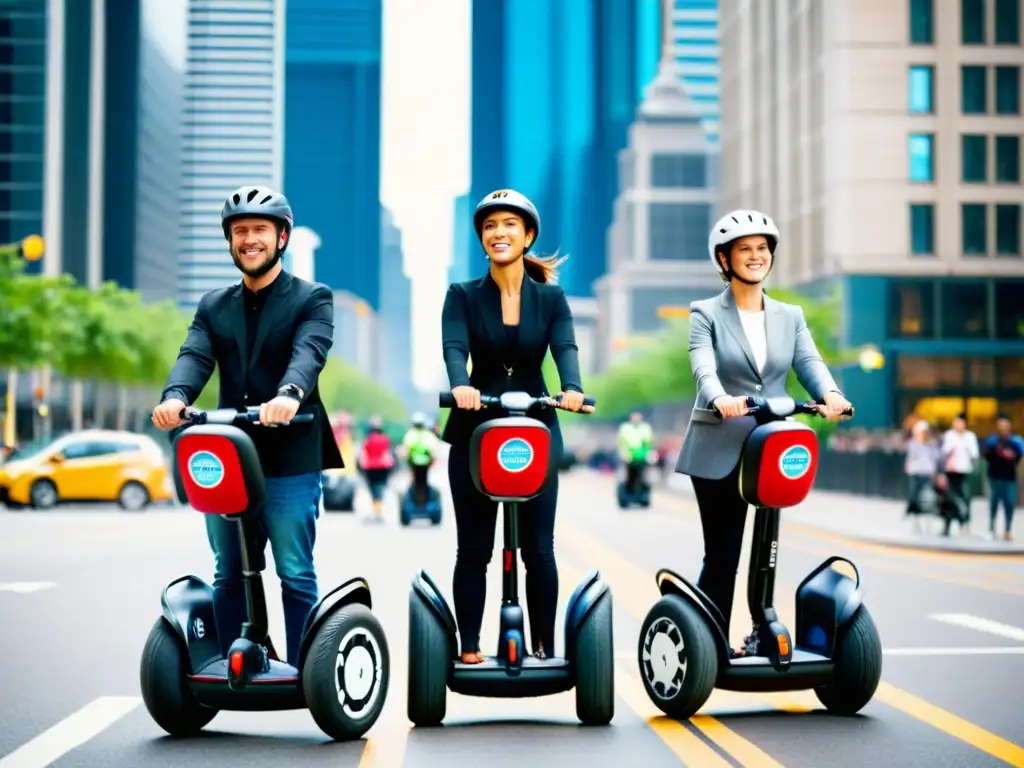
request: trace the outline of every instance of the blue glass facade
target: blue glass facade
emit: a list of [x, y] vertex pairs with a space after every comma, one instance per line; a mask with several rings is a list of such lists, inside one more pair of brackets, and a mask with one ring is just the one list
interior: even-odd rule
[[[543, 223], [537, 252], [569, 254], [570, 258], [563, 266], [560, 281], [572, 296], [591, 296], [593, 281], [605, 272], [606, 233], [617, 188], [617, 152], [626, 145], [627, 132], [644, 89], [656, 70], [658, 55], [658, 0], [566, 0], [556, 3], [540, 0], [491, 0], [474, 2], [472, 18], [472, 135], [470, 203], [474, 203], [494, 188], [515, 187], [538, 205]], [[531, 39], [528, 52], [511, 43], [516, 37], [495, 31], [529, 27]], [[471, 225], [464, 232], [470, 254], [480, 252]]]
[[404, 258], [402, 246], [402, 233], [394, 224], [390, 212], [381, 205], [380, 210], [381, 234], [381, 294], [379, 315], [384, 331], [384, 353], [381, 364], [384, 383], [402, 396], [407, 403], [411, 403], [415, 393], [412, 385], [411, 304], [411, 282], [404, 272]]
[[286, 14], [285, 74], [284, 187], [296, 211], [296, 222], [314, 229], [323, 241], [318, 253], [317, 280], [336, 290], [348, 290], [379, 310], [381, 303], [381, 238], [379, 222], [382, 11], [381, 0], [288, 0]]
[[[12, 6], [8, 4], [0, 5], [0, 243], [14, 242], [32, 234], [43, 234], [43, 207], [46, 83], [46, 0], [33, 0]], [[41, 266], [38, 262], [29, 266], [35, 271]]]
[[674, 0], [674, 26], [677, 70], [689, 97], [702, 117], [702, 122], [711, 144], [718, 144], [720, 131], [720, 50], [718, 36], [718, 0]]
[[482, 265], [483, 260], [481, 249], [474, 236], [471, 240], [467, 240], [466, 233], [472, 231], [472, 205], [469, 195], [462, 195], [454, 199], [453, 214], [453, 243], [452, 261], [448, 271], [448, 283], [462, 282], [471, 279], [474, 275], [482, 273], [482, 269], [473, 269], [471, 263], [475, 255]]

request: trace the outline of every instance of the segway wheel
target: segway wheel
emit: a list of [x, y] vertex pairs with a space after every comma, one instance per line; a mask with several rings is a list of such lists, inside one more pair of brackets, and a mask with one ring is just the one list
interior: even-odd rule
[[142, 697], [146, 707], [156, 724], [172, 736], [184, 737], [197, 735], [216, 715], [218, 710], [205, 706], [198, 701], [188, 686], [186, 654], [183, 643], [166, 619], [159, 617], [153, 626], [145, 643], [140, 664], [140, 680]]
[[385, 634], [378, 620], [365, 605], [355, 604], [340, 608], [319, 627], [303, 664], [301, 673], [304, 696], [311, 715], [323, 732], [336, 741], [346, 741], [359, 738], [374, 725], [382, 710], [388, 693], [390, 656]]
[[433, 727], [441, 724], [446, 713], [447, 678], [454, 651], [451, 645], [451, 639], [436, 614], [417, 595], [410, 597], [409, 614], [409, 671], [407, 695], [407, 716], [416, 727]]
[[709, 697], [714, 687], [718, 672], [718, 649], [711, 631], [702, 615], [684, 599], [676, 595], [665, 595], [654, 605], [643, 622], [638, 643], [638, 663], [645, 690], [652, 701], [662, 712], [675, 719], [684, 720], [697, 713]]
[[620, 509], [624, 509], [628, 508], [630, 501], [627, 491], [626, 486], [624, 482], [620, 482], [617, 488], [617, 502]]
[[830, 713], [850, 716], [860, 711], [874, 696], [882, 675], [882, 647], [877, 628], [866, 607], [861, 606], [850, 623], [841, 632], [836, 642], [834, 655], [835, 667], [832, 681], [828, 684], [814, 689], [818, 699]]
[[584, 726], [607, 725], [613, 719], [615, 698], [614, 686], [615, 666], [614, 657], [612, 596], [610, 592], [606, 592], [585, 618], [577, 636], [574, 663], [576, 667], [575, 675], [576, 709], [577, 716]]

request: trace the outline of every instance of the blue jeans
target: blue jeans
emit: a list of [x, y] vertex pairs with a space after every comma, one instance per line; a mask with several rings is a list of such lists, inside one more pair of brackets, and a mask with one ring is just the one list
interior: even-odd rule
[[1018, 492], [1016, 481], [988, 478], [990, 495], [989, 501], [990, 517], [990, 531], [995, 534], [999, 505], [1003, 504], [1005, 520], [1005, 528], [1007, 532], [1011, 531]]
[[[322, 492], [321, 472], [298, 475], [266, 479], [267, 500], [263, 510], [256, 513], [253, 542], [248, 543], [252, 569], [262, 572], [266, 567], [265, 549], [269, 540], [281, 586], [286, 633], [287, 663], [297, 667], [305, 622], [319, 598], [313, 556], [320, 497]], [[241, 628], [246, 616], [246, 609], [238, 523], [215, 515], [207, 515], [206, 520], [208, 538], [214, 554], [214, 608], [222, 650], [226, 655], [231, 643], [241, 635]]]

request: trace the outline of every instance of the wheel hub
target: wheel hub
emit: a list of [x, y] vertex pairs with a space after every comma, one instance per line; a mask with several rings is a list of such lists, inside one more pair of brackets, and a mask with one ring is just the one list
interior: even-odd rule
[[676, 624], [666, 617], [660, 617], [651, 624], [645, 634], [641, 659], [641, 668], [651, 690], [658, 697], [666, 700], [675, 697], [680, 691], [686, 675], [687, 663], [685, 646], [681, 632]]
[[382, 655], [376, 639], [371, 632], [360, 626], [349, 631], [340, 642], [336, 663], [335, 686], [339, 703], [346, 715], [354, 719], [359, 719], [369, 714], [372, 710], [380, 691], [379, 681], [382, 675]]

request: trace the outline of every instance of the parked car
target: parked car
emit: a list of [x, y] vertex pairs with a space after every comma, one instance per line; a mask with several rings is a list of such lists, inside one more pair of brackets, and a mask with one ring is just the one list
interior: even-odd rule
[[173, 501], [174, 493], [167, 456], [151, 437], [126, 431], [88, 430], [67, 434], [39, 446], [26, 446], [0, 466], [0, 502], [14, 508], [29, 506], [38, 509], [49, 509], [61, 503], [76, 502], [115, 502], [128, 511], [140, 511], [153, 502]]

